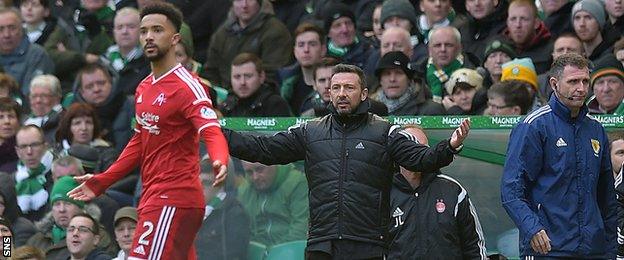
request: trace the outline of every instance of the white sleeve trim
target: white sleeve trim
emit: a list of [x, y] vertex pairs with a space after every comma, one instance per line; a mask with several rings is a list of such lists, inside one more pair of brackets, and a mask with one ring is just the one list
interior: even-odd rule
[[220, 128], [220, 124], [217, 122], [213, 122], [205, 124], [198, 129], [198, 133], [201, 133], [201, 131], [208, 127], [212, 126], [216, 126], [216, 127]]

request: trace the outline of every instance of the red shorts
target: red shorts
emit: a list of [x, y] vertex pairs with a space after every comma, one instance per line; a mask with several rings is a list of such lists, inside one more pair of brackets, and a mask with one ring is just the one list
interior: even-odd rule
[[128, 260], [150, 260], [187, 259], [192, 260], [196, 259], [194, 244], [195, 237], [201, 225], [204, 214], [204, 209], [192, 208], [178, 208], [170, 206], [165, 206], [161, 207], [154, 207], [144, 208], [138, 212], [138, 221], [134, 235], [132, 246]]

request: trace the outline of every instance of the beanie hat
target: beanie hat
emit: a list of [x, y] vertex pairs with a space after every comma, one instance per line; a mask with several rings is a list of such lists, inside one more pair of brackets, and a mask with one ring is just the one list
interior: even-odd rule
[[131, 207], [126, 206], [126, 207], [121, 208], [115, 213], [114, 218], [113, 226], [117, 225], [119, 220], [123, 218], [128, 218], [136, 222], [138, 222], [137, 208]]
[[418, 25], [417, 19], [417, 15], [413, 5], [407, 0], [388, 0], [383, 3], [381, 13], [380, 20], [382, 27], [385, 21], [390, 18], [395, 16], [404, 19], [409, 20], [413, 28], [416, 28]]
[[595, 62], [594, 68], [591, 74], [591, 85], [592, 87], [597, 79], [603, 76], [611, 75], [618, 76], [624, 83], [624, 67], [620, 61], [612, 54], [609, 54], [602, 57]]
[[577, 12], [581, 11], [585, 11], [592, 15], [597, 21], [601, 30], [603, 28], [606, 22], [606, 18], [605, 11], [603, 4], [597, 0], [582, 0], [573, 5], [571, 16], [572, 24], [574, 21], [574, 17]]
[[512, 59], [514, 59], [517, 55], [515, 51], [510, 44], [504, 41], [498, 40], [494, 40], [488, 44], [485, 49], [484, 56], [484, 64], [486, 59], [487, 60], [488, 56], [495, 52], [502, 52], [506, 54]]
[[88, 145], [80, 144], [72, 144], [68, 151], [68, 155], [75, 157], [81, 161], [83, 168], [86, 172], [93, 172], [96, 167], [99, 158], [99, 154], [97, 150], [93, 148]]
[[477, 89], [481, 88], [483, 84], [483, 78], [476, 70], [464, 68], [461, 68], [456, 70], [452, 73], [450, 78], [445, 84], [445, 88], [448, 94], [452, 94], [454, 90], [458, 83], [464, 83], [468, 85]]
[[397, 51], [393, 51], [387, 53], [383, 56], [379, 62], [375, 71], [375, 75], [380, 79], [380, 75], [384, 69], [397, 68], [402, 70], [407, 76], [410, 80], [413, 76], [414, 72], [411, 67], [410, 63], [410, 59], [403, 52]]
[[63, 176], [56, 181], [53, 186], [51, 191], [50, 198], [50, 203], [53, 204], [57, 201], [62, 200], [76, 205], [81, 208], [83, 208], [85, 204], [83, 201], [74, 200], [68, 197], [67, 193], [80, 185], [74, 180], [72, 176]]
[[538, 89], [538, 84], [537, 75], [534, 64], [530, 58], [522, 58], [518, 59], [514, 59], [506, 63], [502, 64], [502, 70], [501, 81], [512, 80], [520, 80], [529, 83], [533, 88], [536, 92]]
[[338, 3], [332, 3], [327, 5], [325, 9], [324, 24], [324, 28], [327, 33], [330, 29], [333, 22], [338, 19], [342, 17], [346, 17], [350, 18], [355, 25], [356, 20], [354, 14], [346, 4]]
[[11, 222], [6, 218], [4, 217], [0, 217], [0, 225], [3, 225], [7, 227], [11, 232], [11, 234], [15, 235], [17, 234], [13, 233], [12, 226]]

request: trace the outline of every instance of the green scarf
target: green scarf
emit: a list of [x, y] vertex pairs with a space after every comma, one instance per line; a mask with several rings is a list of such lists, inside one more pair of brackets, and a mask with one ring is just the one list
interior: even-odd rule
[[433, 101], [441, 103], [443, 95], [444, 83], [449, 80], [452, 73], [463, 66], [464, 60], [463, 55], [460, 54], [455, 60], [445, 67], [441, 69], [433, 63], [432, 58], [429, 58], [427, 65], [426, 76], [427, 83], [431, 89], [433, 97]]
[[359, 41], [358, 37], [356, 36], [354, 40], [354, 43], [348, 46], [344, 47], [340, 47], [336, 45], [335, 44], [331, 39], [330, 41], [329, 39], [327, 48], [328, 50], [328, 56], [337, 57], [341, 58], [342, 57], [347, 54], [350, 49], [353, 45], [355, 45], [360, 42]]
[[15, 175], [16, 185], [15, 186], [18, 204], [21, 210], [25, 213], [32, 211], [37, 211], [47, 203], [49, 195], [44, 186], [47, 180], [46, 175], [50, 170], [53, 158], [53, 156], [48, 150], [44, 155], [39, 166], [34, 169], [29, 169], [20, 161], [17, 167], [17, 171]]
[[53, 244], [56, 244], [66, 238], [66, 230], [54, 224], [52, 230], [52, 238]]
[[210, 216], [212, 212], [216, 209], [220, 208], [227, 194], [227, 193], [223, 191], [219, 191], [211, 200], [206, 206], [205, 209], [204, 221], [208, 216]]

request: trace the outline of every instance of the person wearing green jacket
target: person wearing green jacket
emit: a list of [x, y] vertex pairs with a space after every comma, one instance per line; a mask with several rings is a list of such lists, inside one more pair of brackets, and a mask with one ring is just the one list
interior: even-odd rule
[[309, 214], [308, 199], [308, 188], [305, 176], [290, 165], [268, 166], [258, 163], [242, 162], [246, 173], [246, 180], [238, 187], [238, 198], [249, 216], [251, 229], [251, 241], [262, 243], [268, 247], [278, 244], [298, 240], [305, 240], [307, 236]]

